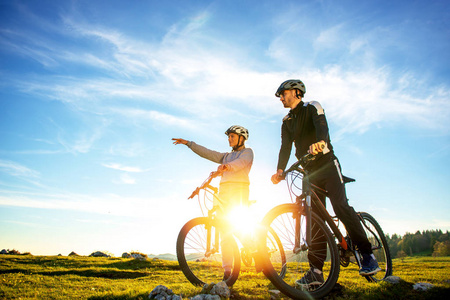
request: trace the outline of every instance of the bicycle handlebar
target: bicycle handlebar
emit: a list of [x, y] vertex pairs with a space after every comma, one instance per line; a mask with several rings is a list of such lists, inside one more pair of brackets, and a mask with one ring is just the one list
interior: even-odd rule
[[197, 187], [188, 198], [189, 199], [191, 199], [195, 197], [199, 192], [200, 188]]
[[283, 172], [283, 177], [287, 175], [289, 173], [295, 170], [300, 171], [299, 166], [304, 166], [308, 164], [310, 162], [314, 160], [322, 154], [323, 155], [322, 153], [319, 153], [315, 155], [308, 153], [307, 154], [301, 157], [298, 161], [291, 165], [288, 169]]
[[[291, 171], [296, 170], [300, 171], [299, 168], [300, 165], [303, 166], [314, 160], [318, 157], [324, 154], [322, 153], [324, 152], [319, 152], [318, 154], [314, 155], [315, 154], [308, 153], [303, 156], [288, 169], [283, 172], [282, 175], [284, 178], [289, 172], [293, 172]], [[326, 147], [323, 144], [319, 146], [322, 150]]]
[[191, 199], [197, 195], [198, 195], [200, 190], [202, 189], [209, 188], [215, 192], [217, 192], [217, 188], [214, 187], [210, 185], [211, 182], [214, 178], [222, 175], [222, 172], [216, 171], [212, 171], [209, 176], [201, 186], [196, 188], [192, 193], [188, 199]]

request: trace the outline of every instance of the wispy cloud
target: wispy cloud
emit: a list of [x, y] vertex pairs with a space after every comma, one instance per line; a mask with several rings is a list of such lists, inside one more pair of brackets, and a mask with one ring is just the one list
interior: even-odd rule
[[109, 163], [107, 164], [102, 164], [104, 167], [122, 171], [134, 173], [139, 173], [147, 171], [137, 167], [123, 166], [123, 165], [116, 163]]
[[[419, 80], [413, 76], [405, 83], [402, 78], [394, 78], [388, 68], [373, 69], [357, 72], [347, 70], [335, 66], [322, 71], [309, 71], [305, 73], [305, 83], [307, 88], [306, 101], [319, 100], [325, 108], [329, 117], [340, 129], [340, 134], [347, 132], [365, 132], [373, 126], [400, 126], [416, 128], [433, 129], [442, 134], [449, 134], [449, 129], [446, 125], [450, 120], [450, 90], [446, 87], [428, 87], [424, 85], [418, 86]], [[435, 110], [439, 106], [439, 113]]]
[[120, 181], [114, 180], [113, 179], [113, 183], [120, 184], [127, 184], [131, 185], [136, 184], [136, 179], [131, 176], [127, 173], [120, 175]]
[[[7, 220], [2, 220], [3, 223], [7, 223], [12, 224], [16, 226], [24, 226], [35, 229], [38, 228], [46, 229], [51, 228], [51, 226], [40, 223], [22, 222], [21, 221], [9, 220], [5, 219]], [[1, 200], [1, 196], [0, 198]]]
[[25, 178], [29, 179], [30, 178], [38, 178], [40, 175], [40, 173], [25, 166], [12, 161], [4, 160], [0, 160], [0, 171], [6, 173], [11, 176]]
[[131, 120], [133, 123], [139, 120], [144, 121], [146, 120], [155, 122], [161, 124], [172, 126], [180, 126], [186, 128], [195, 128], [198, 126], [192, 123], [189, 119], [185, 118], [181, 118], [170, 114], [154, 110], [147, 110], [131, 108], [117, 108], [113, 107], [108, 110], [113, 113], [120, 115], [121, 118]]
[[342, 43], [344, 39], [342, 38], [343, 32], [342, 33], [343, 25], [344, 24], [338, 24], [324, 30], [320, 32], [320, 33], [313, 43], [314, 47], [321, 50], [335, 48], [337, 44], [338, 44]]
[[2, 190], [0, 196], [0, 206], [6, 206], [25, 207], [58, 210], [81, 211], [92, 213], [113, 215], [118, 216], [126, 216], [141, 217], [146, 215], [151, 207], [153, 209], [160, 209], [163, 203], [167, 203], [174, 200], [169, 197], [166, 199], [155, 199], [122, 196], [114, 194], [107, 194], [96, 196], [81, 194], [77, 194], [66, 192], [64, 194], [56, 193], [32, 193], [8, 191]]
[[[448, 108], [449, 86], [423, 85], [424, 91], [417, 93], [418, 74], [393, 74], [387, 66], [376, 66], [376, 53], [369, 43], [375, 33], [369, 32], [362, 37], [352, 33], [346, 23], [316, 29], [318, 36], [304, 34], [303, 38], [313, 44], [318, 54], [332, 46], [337, 46], [344, 63], [310, 68], [307, 60], [315, 58], [310, 56], [303, 57], [299, 45], [293, 44], [292, 39], [284, 39], [307, 25], [296, 19], [278, 36], [274, 37], [268, 49], [281, 52], [270, 56], [281, 63], [288, 59], [292, 61], [285, 66], [302, 65], [297, 71], [277, 72], [262, 72], [243, 63], [231, 50], [234, 45], [225, 45], [203, 28], [210, 16], [208, 12], [202, 12], [195, 16], [175, 23], [166, 33], [161, 41], [149, 41], [134, 39], [115, 29], [101, 27], [65, 14], [61, 18], [69, 30], [65, 32], [67, 38], [92, 42], [98, 46], [91, 52], [82, 52], [75, 47], [66, 49], [55, 57], [49, 49], [40, 46], [39, 51], [48, 51], [46, 55], [62, 63], [72, 61], [90, 68], [94, 71], [108, 70], [111, 74], [94, 78], [78, 78], [70, 76], [54, 76], [48, 85], [48, 79], [28, 78], [20, 83], [22, 90], [61, 101], [74, 109], [107, 117], [127, 115], [137, 120], [149, 121], [168, 126], [182, 126], [186, 128], [195, 128], [201, 120], [231, 116], [240, 113], [242, 105], [250, 109], [247, 114], [269, 119], [284, 113], [273, 95], [278, 84], [288, 78], [300, 78], [305, 81], [307, 88], [306, 100], [317, 100], [325, 106], [327, 112], [340, 128], [340, 133], [350, 132], [365, 132], [373, 126], [390, 124], [400, 116], [414, 126], [437, 129], [448, 134], [448, 129], [442, 125], [449, 122]], [[86, 152], [99, 135], [79, 137], [77, 144], [60, 137], [60, 142], [67, 150], [77, 154]], [[347, 58], [357, 53], [364, 57], [363, 65], [346, 65]], [[164, 107], [164, 111], [156, 109], [137, 109], [135, 103], [145, 103]], [[341, 41], [339, 37], [348, 36], [350, 45]], [[435, 107], [442, 107], [443, 113], [435, 115]], [[174, 114], [175, 110], [184, 111], [183, 118]], [[33, 48], [23, 50], [32, 52]]]

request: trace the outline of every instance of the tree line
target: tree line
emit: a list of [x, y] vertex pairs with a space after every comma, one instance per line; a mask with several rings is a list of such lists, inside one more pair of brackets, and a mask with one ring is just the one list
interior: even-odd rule
[[402, 236], [395, 234], [386, 236], [392, 258], [401, 258], [407, 256], [423, 255], [442, 256], [450, 256], [450, 238], [449, 231], [444, 232], [441, 230], [427, 230], [422, 232], [418, 231], [415, 233], [407, 233]]

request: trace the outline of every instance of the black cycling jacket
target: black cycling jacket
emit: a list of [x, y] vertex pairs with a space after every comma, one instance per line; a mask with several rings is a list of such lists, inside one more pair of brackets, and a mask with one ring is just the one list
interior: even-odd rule
[[334, 157], [333, 150], [330, 140], [328, 127], [324, 111], [320, 104], [317, 101], [307, 102], [302, 101], [283, 118], [281, 137], [282, 141], [278, 161], [277, 169], [285, 170], [287, 163], [288, 163], [293, 143], [296, 149], [295, 156], [299, 159], [308, 152], [310, 145], [322, 140], [326, 142], [326, 146], [323, 153], [326, 154], [309, 164], [308, 169], [312, 169], [316, 166], [320, 165]]

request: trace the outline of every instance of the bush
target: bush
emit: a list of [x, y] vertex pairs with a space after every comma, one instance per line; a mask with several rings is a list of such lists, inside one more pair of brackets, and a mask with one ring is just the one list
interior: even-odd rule
[[434, 246], [434, 251], [432, 255], [435, 257], [450, 256], [450, 241], [447, 240], [447, 241], [440, 242], [436, 242]]

